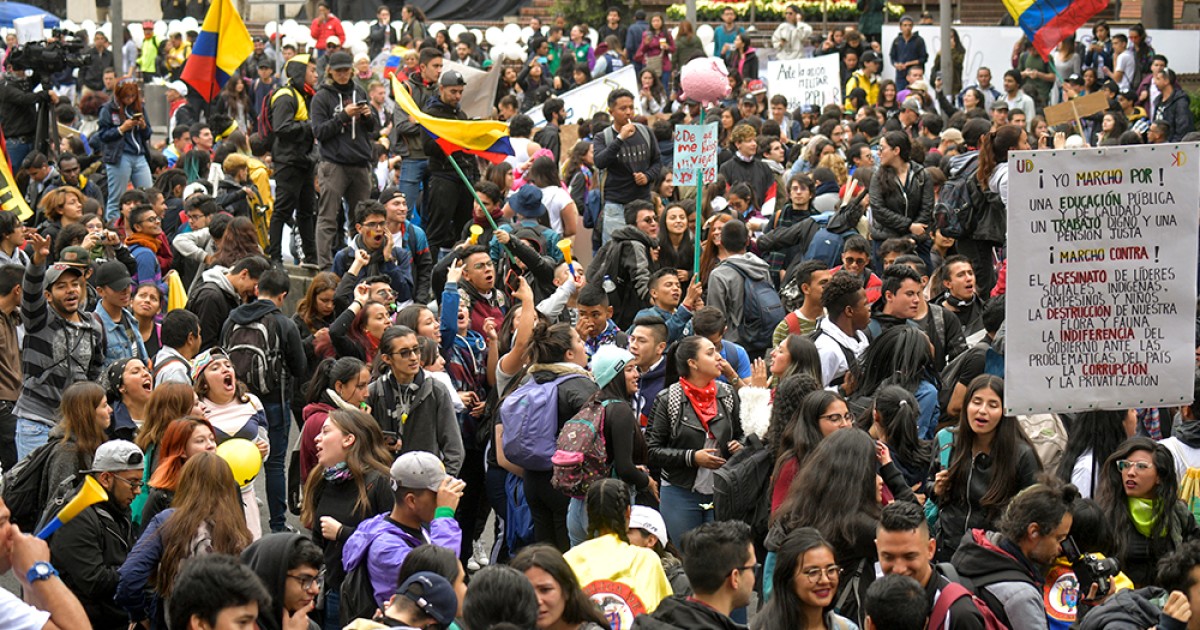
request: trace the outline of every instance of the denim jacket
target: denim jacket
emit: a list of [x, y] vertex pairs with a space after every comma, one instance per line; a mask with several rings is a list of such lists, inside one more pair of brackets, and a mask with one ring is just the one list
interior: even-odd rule
[[140, 359], [144, 362], [150, 361], [139, 330], [135, 325], [136, 320], [129, 309], [123, 309], [120, 323], [115, 323], [101, 304], [96, 310], [94, 315], [103, 328], [105, 340], [105, 367], [119, 360], [132, 357]]

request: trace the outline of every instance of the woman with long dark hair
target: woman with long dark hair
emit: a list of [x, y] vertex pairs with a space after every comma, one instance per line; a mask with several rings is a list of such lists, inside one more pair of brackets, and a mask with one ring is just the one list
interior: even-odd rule
[[804, 373], [819, 379], [821, 374], [821, 367], [819, 354], [812, 340], [803, 335], [787, 335], [770, 353], [769, 364], [759, 361], [752, 366], [752, 374], [737, 391], [741, 402], [741, 420], [744, 433], [765, 436], [768, 430], [776, 388], [783, 379], [794, 374]]
[[716, 380], [722, 373], [723, 360], [716, 347], [706, 338], [691, 336], [680, 340], [665, 359], [673, 363], [679, 376], [678, 381], [664, 387], [655, 400], [651, 413], [651, 426], [646, 435], [650, 464], [661, 467], [662, 486], [660, 490], [661, 507], [671, 537], [679, 541], [684, 533], [714, 518], [713, 511], [702, 507], [713, 502], [714, 472], [742, 448], [743, 431], [740, 420], [740, 402], [729, 385]]
[[994, 529], [1007, 503], [1023, 489], [1034, 484], [1041, 469], [1041, 463], [1033, 447], [1014, 416], [1004, 416], [1004, 380], [984, 373], [972, 380], [967, 389], [964, 406], [957, 427], [944, 429], [938, 435], [937, 444], [951, 442], [948, 468], [939, 461], [934, 479], [933, 495], [939, 508], [937, 543], [937, 557], [939, 561], [949, 561], [966, 531], [975, 528]]
[[375, 359], [383, 333], [391, 324], [388, 306], [383, 303], [370, 299], [367, 287], [361, 285], [355, 289], [354, 300], [329, 326], [328, 335], [336, 356], [351, 356], [369, 363]]
[[335, 630], [338, 626], [341, 583], [345, 576], [342, 561], [342, 548], [359, 523], [370, 517], [390, 511], [394, 503], [390, 465], [395, 457], [386, 448], [378, 423], [367, 412], [337, 409], [328, 414], [317, 440], [317, 464], [310, 473], [304, 486], [301, 525], [312, 530], [313, 540], [324, 550], [326, 574], [322, 589], [325, 606], [325, 630]]
[[[329, 337], [329, 328], [334, 319], [335, 313], [334, 297], [339, 280], [338, 276], [330, 272], [320, 272], [313, 277], [304, 295], [298, 303], [292, 320], [300, 334], [301, 341], [306, 357], [306, 372], [298, 382], [305, 383], [311, 381], [316, 367], [322, 359], [336, 355]], [[305, 387], [294, 387], [291, 405], [293, 417], [299, 426], [303, 428], [303, 408], [309, 401], [305, 399]]]
[[550, 545], [540, 544], [524, 548], [509, 564], [528, 578], [538, 596], [538, 609], [537, 630], [599, 630], [609, 628], [609, 623], [595, 603], [581, 588], [575, 573], [559, 551]]
[[833, 611], [833, 601], [841, 583], [842, 569], [837, 563], [833, 546], [823, 538], [820, 531], [812, 527], [802, 527], [792, 532], [783, 540], [776, 555], [777, 564], [770, 582], [764, 585], [764, 590], [773, 595], [750, 623], [751, 630], [764, 630], [821, 628], [831, 630], [849, 628], [852, 622]]
[[247, 527], [238, 493], [238, 486], [229, 465], [213, 452], [198, 452], [184, 464], [171, 508], [160, 513], [150, 522], [120, 569], [120, 578], [115, 597], [116, 603], [126, 609], [135, 625], [147, 620], [150, 630], [166, 630], [165, 615], [176, 577], [185, 561], [198, 555], [210, 553], [237, 555], [254, 540]]
[[1062, 459], [1056, 472], [1059, 478], [1076, 486], [1083, 497], [1091, 499], [1096, 497], [1103, 471], [1104, 464], [1112, 453], [1129, 438], [1134, 436], [1138, 424], [1135, 409], [1124, 410], [1089, 410], [1077, 414], [1072, 422]]
[[562, 167], [562, 181], [566, 181], [569, 194], [577, 209], [586, 208], [588, 192], [593, 189], [594, 149], [592, 143], [587, 140], [580, 140], [571, 149]]
[[918, 438], [917, 423], [919, 412], [917, 400], [906, 388], [894, 384], [881, 387], [875, 394], [869, 434], [889, 448], [894, 462], [909, 486], [924, 485], [933, 457], [931, 444]]
[[659, 217], [659, 234], [658, 239], [659, 251], [658, 268], [675, 270], [681, 284], [686, 284], [692, 270], [694, 254], [693, 247], [693, 237], [689, 229], [690, 225], [687, 201], [667, 203]]
[[900, 105], [897, 99], [898, 90], [894, 81], [890, 79], [882, 79], [879, 84], [878, 100], [875, 104], [878, 108], [882, 109], [887, 117], [891, 117], [898, 113]]
[[838, 430], [851, 427], [854, 422], [854, 417], [841, 395], [833, 391], [821, 389], [809, 394], [804, 398], [797, 413], [780, 433], [775, 451], [777, 455], [773, 474], [772, 515], [780, 510], [791, 490], [796, 476], [808, 457], [823, 440]]
[[668, 97], [658, 76], [650, 68], [644, 68], [638, 78], [638, 85], [639, 89], [636, 100], [636, 112], [647, 117], [652, 120], [656, 117], [664, 114], [667, 106]]
[[[147, 159], [152, 130], [143, 112], [143, 104], [138, 84], [134, 79], [127, 78], [119, 81], [113, 91], [112, 99], [103, 106], [99, 115], [99, 130], [92, 141], [102, 146], [103, 159], [106, 170], [108, 191], [125, 191], [131, 180], [135, 188], [147, 188], [153, 185], [152, 175]], [[109, 193], [104, 217], [111, 221], [118, 216], [120, 208], [120, 193]]]
[[[802, 527], [815, 527], [828, 537], [838, 562], [846, 571], [836, 599], [839, 612], [861, 623], [865, 616], [862, 605], [870, 579], [865, 574], [876, 561], [875, 530], [879, 523], [879, 511], [882, 507], [884, 485], [900, 501], [917, 502], [903, 475], [893, 462], [888, 448], [875, 442], [865, 431], [852, 428], [837, 432], [822, 441], [804, 463], [779, 511], [775, 513], [767, 539], [767, 551], [776, 551], [789, 532]], [[764, 580], [768, 580], [775, 558], [768, 556], [764, 569]]]
[[106, 439], [105, 432], [111, 421], [112, 410], [108, 403], [104, 387], [89, 381], [80, 381], [69, 386], [63, 393], [59, 408], [61, 420], [50, 432], [48, 443], [53, 444], [43, 477], [42, 485], [47, 493], [41, 497], [43, 504], [51, 498], [59, 484], [65, 480], [74, 477], [81, 471], [90, 469], [95, 452]]
[[134, 440], [138, 430], [145, 422], [148, 403], [153, 390], [153, 378], [142, 359], [131, 357], [118, 360], [108, 366], [102, 375], [101, 382], [105, 387], [108, 400], [112, 408], [111, 422], [104, 433], [110, 439]]
[[[239, 130], [245, 130], [247, 134], [253, 132], [256, 121], [250, 96], [246, 88], [246, 83], [239, 72], [235, 72], [226, 82], [219, 94], [213, 110], [215, 115], [224, 115], [237, 124]], [[242, 140], [245, 141], [245, 134], [242, 134]]]
[[371, 379], [370, 368], [361, 360], [354, 357], [344, 357], [337, 359], [327, 358], [315, 367], [313, 376], [306, 389], [305, 399], [313, 401], [305, 406], [303, 412], [303, 425], [299, 445], [301, 479], [307, 479], [318, 458], [316, 442], [330, 413], [336, 409], [363, 410]]
[[885, 134], [880, 144], [880, 166], [871, 179], [869, 190], [870, 207], [872, 214], [870, 234], [875, 251], [885, 239], [901, 237], [915, 237], [918, 243], [918, 253], [929, 267], [930, 242], [926, 232], [932, 220], [934, 197], [933, 183], [922, 165], [911, 161], [912, 141], [904, 131], [892, 131]]
[[1140, 588], [1155, 584], [1155, 570], [1158, 559], [1173, 552], [1183, 543], [1200, 537], [1200, 529], [1185, 503], [1179, 502], [1179, 483], [1172, 454], [1168, 448], [1148, 438], [1134, 437], [1124, 442], [1105, 461], [1098, 499], [1107, 514], [1121, 550], [1117, 555], [1123, 572]]
[[[1008, 204], [1008, 153], [1013, 150], [1029, 150], [1028, 135], [1024, 128], [1014, 125], [1005, 125], [981, 137], [976, 178], [981, 187], [999, 196], [1006, 208]], [[979, 232], [960, 236], [955, 243], [959, 253], [971, 259], [975, 274], [977, 291], [981, 295], [989, 295], [996, 281], [993, 258], [994, 249], [1003, 244], [998, 240], [1004, 235], [995, 235], [991, 229], [988, 234]], [[993, 216], [987, 225], [997, 225]], [[1002, 219], [998, 225], [1003, 225]]]
[[140, 338], [150, 358], [156, 357], [162, 347], [160, 318], [163, 313], [165, 298], [162, 290], [153, 282], [143, 282], [137, 286], [132, 299], [132, 311], [137, 323]]
[[[645, 445], [637, 418], [630, 403], [638, 389], [639, 372], [630, 351], [612, 345], [604, 345], [599, 348], [591, 359], [592, 370], [598, 390], [586, 403], [596, 412], [595, 405], [600, 407], [603, 420], [602, 430], [606, 453], [606, 469], [614, 476], [640, 492], [648, 492], [655, 497], [659, 496], [657, 483], [636, 464], [645, 464]], [[588, 525], [584, 496], [572, 496], [568, 513], [568, 533], [573, 547], [587, 539]]]
[[889, 385], [896, 385], [914, 393], [919, 404], [918, 439], [933, 440], [939, 415], [938, 392], [932, 367], [932, 345], [924, 332], [914, 326], [898, 325], [886, 330], [871, 343], [862, 359], [863, 372], [851, 401], [851, 409], [860, 417], [870, 412], [869, 405], [863, 405], [879, 388]]

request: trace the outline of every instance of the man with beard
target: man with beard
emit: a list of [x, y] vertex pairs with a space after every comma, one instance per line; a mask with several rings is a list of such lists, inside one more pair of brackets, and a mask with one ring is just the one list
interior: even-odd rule
[[344, 200], [348, 207], [355, 208], [368, 197], [371, 187], [370, 169], [373, 163], [372, 139], [376, 137], [379, 126], [365, 92], [357, 88], [352, 80], [353, 58], [348, 52], [339, 51], [329, 55], [329, 79], [312, 99], [312, 133], [319, 143], [320, 161], [317, 167], [318, 193], [318, 207], [316, 245], [317, 263], [323, 270], [332, 267], [334, 249], [342, 242], [338, 227], [338, 220]]
[[[471, 182], [479, 178], [474, 159], [465, 155], [447, 155], [434, 138], [426, 134], [424, 149], [429, 159], [428, 169], [429, 183], [427, 188], [422, 216], [430, 245], [444, 252], [453, 246], [463, 226], [471, 221], [474, 202], [469, 191], [460, 178], [450, 160], [457, 160], [458, 166]], [[437, 118], [467, 120], [468, 116], [459, 106], [467, 82], [459, 72], [450, 70], [442, 73], [437, 94], [423, 108], [424, 112]]]
[[77, 266], [60, 263], [45, 267], [51, 246], [50, 238], [33, 233], [29, 238], [33, 256], [22, 282], [21, 318], [25, 328], [22, 356], [24, 383], [13, 412], [17, 419], [17, 455], [20, 460], [47, 441], [50, 431], [57, 423], [59, 405], [63, 391], [70, 385], [80, 380], [98, 381], [104, 361], [104, 346], [101, 327], [93, 318], [85, 316], [82, 309], [85, 292], [84, 270]]

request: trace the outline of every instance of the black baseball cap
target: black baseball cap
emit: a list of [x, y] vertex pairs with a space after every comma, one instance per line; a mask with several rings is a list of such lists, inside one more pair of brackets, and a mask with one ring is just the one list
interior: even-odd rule
[[132, 277], [124, 263], [117, 261], [106, 261], [98, 266], [93, 277], [93, 282], [96, 287], [104, 287], [112, 290], [121, 291], [130, 287], [132, 283]]

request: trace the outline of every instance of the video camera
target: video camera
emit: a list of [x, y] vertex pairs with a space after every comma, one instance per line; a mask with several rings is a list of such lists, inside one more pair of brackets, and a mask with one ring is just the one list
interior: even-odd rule
[[1093, 583], [1097, 585], [1096, 594], [1097, 599], [1102, 598], [1108, 594], [1112, 585], [1112, 581], [1120, 572], [1119, 562], [1113, 558], [1105, 558], [1093, 553], [1082, 553], [1072, 537], [1068, 536], [1061, 544], [1063, 556], [1068, 559], [1079, 583], [1080, 599], [1087, 597]]
[[13, 48], [8, 58], [8, 63], [13, 71], [32, 71], [35, 85], [51, 75], [70, 68], [81, 68], [92, 62], [92, 54], [84, 52], [86, 42], [80, 40], [72, 33], [64, 29], [53, 29], [51, 41], [30, 42]]

